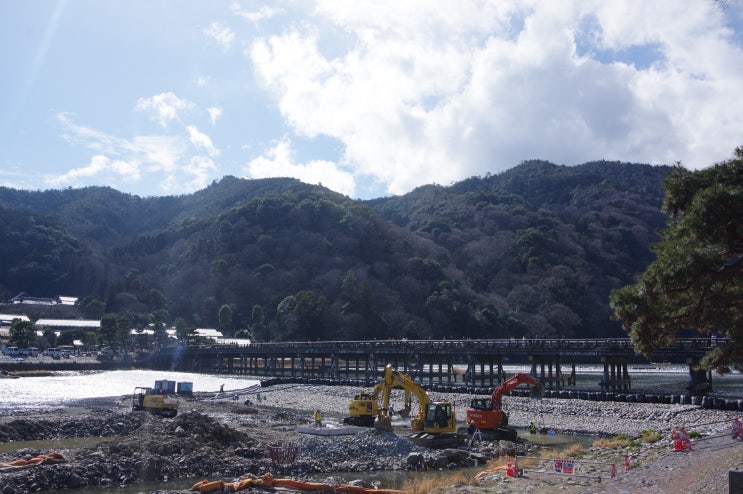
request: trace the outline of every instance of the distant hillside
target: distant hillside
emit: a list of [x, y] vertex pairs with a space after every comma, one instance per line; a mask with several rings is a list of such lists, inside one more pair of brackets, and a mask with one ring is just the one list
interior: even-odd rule
[[289, 179], [244, 180], [228, 176], [193, 195], [141, 198], [103, 187], [36, 192], [0, 188], [0, 298], [6, 299], [22, 291], [38, 296], [74, 295], [82, 298], [81, 313], [105, 302], [105, 311], [126, 314], [134, 324], [143, 325], [155, 318], [169, 322], [179, 316], [195, 326], [219, 327], [229, 334], [248, 330], [258, 340], [545, 336], [579, 337], [621, 335], [619, 325], [609, 320], [608, 292], [631, 282], [653, 258], [648, 246], [657, 239], [656, 231], [665, 226], [665, 216], [659, 211], [668, 167], [604, 162], [568, 167], [532, 160], [499, 175], [471, 178], [449, 186], [425, 185], [403, 196], [356, 202], [324, 188]]

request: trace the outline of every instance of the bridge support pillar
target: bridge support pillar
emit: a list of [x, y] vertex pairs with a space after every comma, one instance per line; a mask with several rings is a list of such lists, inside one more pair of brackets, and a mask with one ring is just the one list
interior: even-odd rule
[[689, 370], [690, 378], [688, 382], [687, 389], [692, 396], [704, 395], [712, 390], [712, 374], [711, 370], [697, 369], [698, 360], [692, 359], [686, 359], [689, 366]]
[[599, 384], [600, 384], [602, 391], [619, 391], [631, 389], [631, 379], [627, 370], [628, 358], [617, 356], [602, 356], [603, 371], [602, 379]]
[[561, 389], [564, 385], [564, 377], [562, 373], [561, 364], [559, 355], [531, 355], [530, 360], [532, 361], [531, 376], [539, 380], [542, 385], [547, 389]]
[[331, 361], [330, 366], [327, 372], [329, 378], [335, 380], [340, 380], [340, 363], [338, 357], [335, 355], [331, 355]]
[[507, 378], [503, 369], [502, 359], [502, 355], [476, 355], [469, 358], [467, 370], [464, 375], [464, 383], [473, 386], [490, 387], [494, 387], [496, 383], [500, 383]]
[[367, 360], [366, 365], [365, 380], [368, 385], [372, 383], [376, 383], [378, 379], [377, 372], [378, 374], [378, 363], [377, 359], [375, 355], [371, 354]]

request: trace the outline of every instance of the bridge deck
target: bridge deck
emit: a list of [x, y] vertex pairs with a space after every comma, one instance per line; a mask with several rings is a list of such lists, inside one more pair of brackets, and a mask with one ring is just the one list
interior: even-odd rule
[[[306, 377], [333, 379], [359, 379], [369, 382], [376, 382], [387, 364], [412, 375], [421, 382], [455, 384], [467, 386], [493, 386], [504, 379], [503, 362], [531, 363], [531, 374], [538, 378], [549, 388], [559, 388], [575, 383], [575, 363], [603, 364], [602, 391], [629, 390], [632, 382], [626, 367], [629, 362], [648, 363], [647, 359], [636, 354], [630, 340], [625, 338], [604, 339], [500, 339], [478, 340], [403, 340], [276, 342], [245, 345], [206, 345], [169, 347], [158, 351], [157, 358], [161, 366], [176, 370], [212, 372], [251, 375]], [[651, 361], [690, 365], [690, 393], [703, 394], [711, 388], [711, 374], [692, 370], [692, 366], [711, 349], [728, 341], [721, 339], [694, 338], [678, 340], [675, 344], [660, 348], [652, 356]], [[572, 370], [567, 374], [562, 370], [567, 364]]]

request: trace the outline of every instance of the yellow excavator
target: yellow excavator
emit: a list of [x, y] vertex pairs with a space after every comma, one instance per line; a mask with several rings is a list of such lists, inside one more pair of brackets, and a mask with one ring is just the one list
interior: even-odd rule
[[132, 411], [146, 411], [152, 414], [168, 418], [172, 418], [177, 415], [179, 403], [178, 399], [167, 395], [161, 394], [152, 388], [146, 387], [136, 387], [132, 397]]
[[378, 399], [379, 395], [379, 385], [377, 385], [371, 393], [363, 391], [353, 397], [355, 398], [349, 402], [349, 416], [344, 418], [343, 422], [348, 425], [352, 425], [366, 427], [373, 427], [375, 420], [379, 413]]
[[444, 448], [453, 447], [463, 443], [465, 437], [456, 432], [456, 417], [453, 404], [449, 402], [431, 400], [426, 390], [409, 376], [395, 370], [388, 364], [385, 369], [384, 378], [374, 389], [382, 398], [382, 407], [378, 409], [377, 417], [374, 423], [375, 428], [392, 432], [390, 408], [390, 401], [391, 391], [396, 388], [402, 388], [405, 392], [405, 408], [398, 413], [405, 418], [411, 411], [411, 396], [416, 396], [419, 407], [417, 414], [411, 418], [411, 426], [412, 434], [408, 437], [413, 443], [430, 448]]

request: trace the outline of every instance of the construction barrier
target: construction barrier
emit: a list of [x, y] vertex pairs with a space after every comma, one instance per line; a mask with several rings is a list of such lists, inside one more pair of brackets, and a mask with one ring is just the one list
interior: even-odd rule
[[[500, 471], [504, 471], [506, 476], [511, 477], [519, 477], [523, 476], [526, 469], [520, 467], [519, 460], [527, 460], [539, 463], [539, 468], [528, 470], [528, 473], [546, 474], [555, 475], [564, 475], [574, 477], [595, 478], [599, 483], [603, 477], [612, 478], [616, 478], [616, 465], [612, 463], [564, 458], [550, 458], [526, 456], [517, 456], [507, 462], [506, 466], [501, 466], [484, 470], [478, 473], [475, 477], [476, 481], [488, 474]], [[580, 469], [587, 470], [587, 465], [597, 465], [600, 471], [598, 476], [592, 472], [581, 473]], [[604, 467], [606, 472], [603, 476], [601, 473]]]
[[272, 443], [267, 445], [268, 452], [273, 462], [279, 465], [290, 465], [294, 463], [299, 449], [299, 444], [292, 442], [279, 442], [277, 443]]
[[0, 462], [0, 472], [5, 471], [9, 471], [31, 467], [44, 464], [57, 463], [66, 463], [67, 461], [61, 454], [57, 452], [45, 455], [39, 455], [33, 458], [29, 459], [16, 460], [11, 462]]

